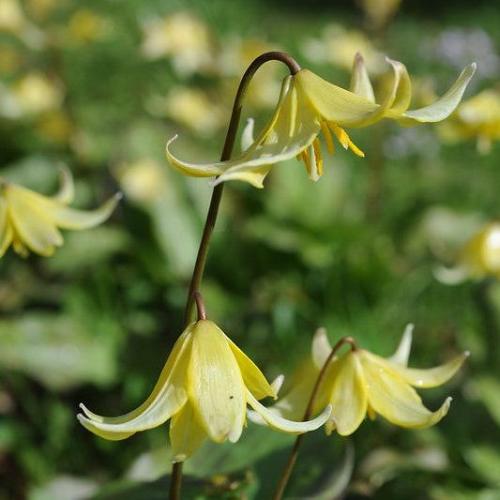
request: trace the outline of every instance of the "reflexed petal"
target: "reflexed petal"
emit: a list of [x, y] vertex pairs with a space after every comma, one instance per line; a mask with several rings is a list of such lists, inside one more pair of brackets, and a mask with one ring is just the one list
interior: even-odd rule
[[410, 79], [405, 65], [400, 62], [386, 58], [387, 62], [391, 65], [396, 76], [395, 80], [397, 83], [394, 94], [392, 103], [390, 107], [390, 114], [396, 116], [405, 112], [410, 105], [412, 92]]
[[9, 214], [15, 231], [24, 244], [31, 250], [44, 256], [50, 256], [54, 251], [56, 246], [62, 245], [63, 241], [62, 237], [55, 225], [54, 221], [50, 219], [36, 202], [28, 195], [29, 191], [14, 185], [9, 185], [6, 189], [6, 198], [9, 209]]
[[356, 53], [354, 60], [350, 88], [351, 92], [365, 98], [375, 104], [375, 98], [373, 89], [363, 58], [360, 53]]
[[421, 399], [414, 389], [395, 371], [391, 369], [388, 363], [379, 363], [372, 355], [368, 356], [366, 351], [361, 351], [361, 360], [364, 372], [368, 394], [368, 401], [373, 410], [392, 423], [403, 427], [414, 428], [424, 428], [436, 424], [446, 415], [449, 409], [451, 398], [447, 398], [441, 407], [435, 412], [429, 411], [423, 404]]
[[268, 425], [278, 430], [294, 434], [299, 434], [315, 430], [322, 426], [329, 418], [332, 410], [331, 406], [327, 406], [320, 415], [313, 419], [304, 422], [300, 422], [288, 420], [280, 416], [275, 412], [267, 408], [257, 401], [249, 391], [247, 391], [248, 404], [265, 420]]
[[228, 438], [235, 442], [241, 433], [245, 421], [246, 391], [239, 366], [223, 332], [211, 321], [203, 320], [197, 322], [193, 328], [191, 361], [190, 359], [188, 382], [189, 398], [202, 425], [209, 436], [216, 442], [221, 442]]
[[170, 438], [173, 451], [173, 462], [180, 462], [185, 460], [191, 456], [201, 445], [207, 437], [207, 435], [198, 421], [191, 403], [187, 402], [180, 411], [173, 415], [170, 425]]
[[225, 337], [238, 364], [245, 385], [258, 400], [269, 396], [275, 398], [276, 398], [276, 393], [266, 379], [260, 370], [246, 354], [238, 348], [238, 346], [234, 343], [225, 335]]
[[429, 388], [436, 387], [445, 383], [458, 371], [467, 357], [469, 356], [469, 352], [465, 352], [450, 361], [440, 366], [428, 369], [420, 369], [408, 368], [398, 365], [391, 365], [391, 367], [397, 371], [407, 383], [420, 388]]
[[[276, 121], [282, 110], [282, 105], [290, 87], [291, 77], [284, 79], [279, 100], [272, 117], [263, 130], [257, 140], [238, 157], [225, 161], [217, 161], [210, 163], [200, 164], [182, 161], [173, 154], [171, 150], [171, 144], [178, 136], [173, 137], [167, 144], [166, 149], [167, 158], [171, 165], [186, 175], [198, 177], [211, 177], [220, 175], [232, 168], [237, 169], [247, 167], [251, 167], [255, 169], [261, 169], [277, 161], [282, 161], [281, 157], [275, 161], [270, 156], [269, 151], [260, 149], [275, 125]], [[231, 179], [237, 179], [235, 171]]]
[[401, 122], [406, 125], [411, 125], [416, 123], [435, 122], [441, 121], [448, 117], [457, 107], [463, 95], [468, 84], [475, 72], [477, 64], [473, 63], [464, 69], [455, 82], [444, 95], [432, 104], [422, 108], [408, 111], [402, 115]]
[[297, 73], [294, 77], [301, 91], [306, 95], [315, 111], [325, 119], [336, 123], [342, 126], [349, 125], [353, 125], [368, 118], [380, 107], [366, 98], [355, 94], [324, 80], [307, 69], [303, 69]]
[[59, 191], [51, 198], [55, 201], [66, 205], [72, 202], [74, 197], [74, 185], [73, 178], [70, 171], [66, 168], [61, 168], [60, 173], [61, 181], [61, 185]]
[[332, 348], [328, 338], [326, 328], [318, 328], [314, 335], [312, 343], [312, 358], [314, 363], [318, 369], [321, 369], [331, 352]]
[[342, 356], [335, 365], [335, 370], [330, 376], [333, 381], [331, 388], [331, 402], [333, 409], [331, 418], [334, 422], [338, 433], [344, 436], [352, 434], [359, 426], [364, 419], [367, 411], [367, 390], [363, 376], [363, 371], [358, 354], [351, 351]]
[[388, 361], [404, 366], [407, 366], [411, 349], [412, 340], [414, 325], [409, 323], [406, 327], [400, 342], [395, 352], [392, 356], [388, 358]]
[[191, 331], [192, 325], [190, 325], [177, 341], [164, 367], [157, 383], [151, 394], [144, 403], [134, 410], [124, 415], [116, 417], [104, 417], [91, 412], [83, 404], [79, 405], [85, 415], [78, 415], [79, 421], [89, 430], [98, 435], [107, 439], [123, 439], [139, 431], [155, 427], [166, 421], [186, 403], [187, 395], [184, 386], [191, 348]]
[[55, 222], [59, 227], [67, 229], [84, 229], [93, 227], [107, 220], [113, 212], [122, 196], [121, 194], [116, 194], [107, 201], [100, 207], [98, 209], [86, 211], [75, 209], [60, 205], [55, 205], [48, 210], [48, 211]]

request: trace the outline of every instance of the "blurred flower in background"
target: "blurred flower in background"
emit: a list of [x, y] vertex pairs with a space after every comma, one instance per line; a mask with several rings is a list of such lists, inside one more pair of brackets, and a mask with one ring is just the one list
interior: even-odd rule
[[377, 30], [385, 26], [397, 12], [401, 4], [402, 0], [357, 0], [365, 14], [369, 25], [376, 30]]
[[462, 103], [454, 114], [451, 120], [441, 126], [439, 130], [443, 139], [447, 141], [454, 142], [470, 139], [476, 139], [478, 151], [482, 154], [488, 154], [491, 150], [493, 142], [500, 140], [500, 91], [497, 89], [488, 89], [481, 92], [475, 96]]
[[68, 22], [66, 37], [70, 42], [78, 44], [84, 44], [91, 43], [104, 37], [109, 29], [109, 22], [104, 18], [102, 14], [97, 13], [87, 8], [82, 8], [75, 11], [71, 16]]
[[145, 58], [153, 60], [161, 58], [170, 58], [174, 69], [182, 76], [188, 76], [194, 73], [211, 73], [213, 69], [214, 50], [212, 34], [206, 24], [193, 14], [187, 11], [181, 11], [164, 17], [156, 17], [145, 21], [142, 26], [143, 36], [141, 51]]

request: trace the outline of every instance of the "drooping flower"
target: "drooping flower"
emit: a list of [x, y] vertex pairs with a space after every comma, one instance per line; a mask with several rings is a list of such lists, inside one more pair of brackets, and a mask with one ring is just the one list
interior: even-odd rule
[[185, 174], [197, 177], [219, 176], [215, 184], [229, 180], [243, 180], [257, 187], [263, 187], [263, 180], [274, 164], [296, 157], [302, 160], [311, 179], [317, 181], [323, 173], [323, 162], [319, 134], [323, 135], [328, 151], [334, 153], [334, 136], [345, 149], [349, 149], [359, 156], [365, 155], [353, 142], [345, 130], [346, 127], [365, 127], [385, 118], [392, 118], [405, 125], [442, 121], [455, 110], [475, 70], [475, 63], [465, 68], [456, 81], [444, 95], [433, 103], [420, 109], [408, 110], [411, 99], [411, 82], [405, 66], [400, 62], [389, 60], [392, 74], [391, 86], [379, 105], [375, 101], [374, 92], [362, 59], [357, 55], [354, 63], [351, 90], [346, 90], [324, 80], [307, 69], [303, 69], [284, 80], [279, 100], [273, 116], [261, 133], [242, 154], [232, 160], [201, 164], [185, 162], [174, 156], [171, 150], [171, 144], [176, 136], [167, 143], [166, 154], [170, 163]]
[[[449, 409], [451, 398], [447, 398], [439, 409], [434, 412], [427, 409], [413, 387], [428, 388], [442, 385], [454, 375], [468, 356], [468, 352], [463, 353], [445, 364], [431, 369], [416, 369], [407, 367], [411, 345], [412, 329], [411, 324], [406, 330], [395, 354], [389, 358], [383, 358], [363, 349], [353, 348], [343, 355], [334, 358], [327, 368], [314, 405], [332, 404], [332, 414], [326, 425], [326, 432], [331, 433], [335, 428], [340, 435], [349, 435], [355, 432], [367, 415], [372, 418], [379, 414], [393, 424], [408, 428], [424, 428], [434, 425], [446, 415]], [[325, 330], [318, 330], [313, 343], [313, 355], [299, 371], [299, 376], [294, 378], [300, 382], [270, 410], [282, 416], [292, 417], [303, 414], [320, 371], [331, 350]], [[262, 419], [252, 414], [251, 419], [262, 423]]]
[[111, 440], [125, 439], [137, 432], [157, 427], [170, 419], [170, 437], [173, 450], [173, 461], [183, 461], [196, 451], [207, 437], [219, 443], [227, 440], [237, 442], [246, 422], [246, 405], [250, 405], [270, 427], [289, 433], [298, 434], [317, 429], [327, 421], [331, 411], [329, 406], [315, 419], [303, 422], [290, 421], [268, 410], [258, 400], [269, 396], [276, 397], [277, 388], [270, 385], [255, 364], [211, 321], [201, 320], [189, 325], [176, 342], [153, 391], [144, 403], [135, 410], [120, 417], [102, 417], [91, 412], [85, 406], [80, 405], [84, 414], [77, 415], [80, 423], [90, 431], [101, 437]]
[[44, 256], [51, 256], [57, 247], [64, 243], [59, 228], [77, 230], [91, 228], [105, 221], [111, 214], [119, 201], [121, 193], [114, 196], [97, 209], [89, 211], [84, 211], [71, 208], [67, 206], [73, 199], [73, 182], [69, 171], [62, 170], [62, 184], [58, 193], [52, 197], [45, 196], [0, 178], [0, 257], [2, 257], [11, 244], [18, 254], [25, 256], [31, 251]]
[[477, 140], [477, 147], [479, 152], [483, 154], [489, 153], [493, 142], [500, 141], [500, 91], [491, 89], [487, 89], [469, 99], [460, 105], [449, 121], [442, 125], [439, 129], [443, 138], [452, 142], [474, 138]]

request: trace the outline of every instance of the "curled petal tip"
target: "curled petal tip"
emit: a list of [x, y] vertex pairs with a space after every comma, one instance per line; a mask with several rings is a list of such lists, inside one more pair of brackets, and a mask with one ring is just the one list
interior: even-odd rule
[[364, 62], [364, 59], [361, 53], [362, 52], [357, 51], [355, 54], [354, 58], [356, 63], [360, 63]]

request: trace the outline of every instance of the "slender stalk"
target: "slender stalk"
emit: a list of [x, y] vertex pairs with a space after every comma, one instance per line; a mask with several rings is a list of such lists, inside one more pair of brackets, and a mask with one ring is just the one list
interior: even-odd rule
[[[287, 65], [291, 74], [295, 74], [301, 69], [297, 62], [285, 52], [272, 51], [263, 54], [258, 57], [250, 64], [242, 77], [234, 100], [232, 112], [221, 156], [221, 162], [230, 159], [233, 151], [241, 114], [244, 97], [251, 79], [259, 68], [268, 61], [280, 61]], [[197, 303], [200, 314], [199, 290], [202, 280], [208, 252], [210, 240], [215, 226], [223, 193], [224, 183], [214, 186], [205, 223], [190, 283], [184, 317], [184, 321], [187, 325], [191, 321], [194, 305]], [[169, 496], [170, 500], [180, 500], [182, 477], [182, 462], [173, 463]]]
[[[342, 337], [335, 345], [332, 349], [329, 355], [325, 361], [319, 373], [312, 391], [307, 407], [303, 416], [303, 421], [308, 420], [311, 416], [316, 398], [320, 387], [324, 379], [328, 367], [336, 354], [341, 347], [346, 344], [350, 345], [352, 350], [356, 350], [357, 348], [355, 341], [352, 337]], [[297, 436], [282, 474], [279, 481], [272, 500], [281, 500], [289, 481], [298, 457], [298, 453], [304, 437], [304, 433]]]

